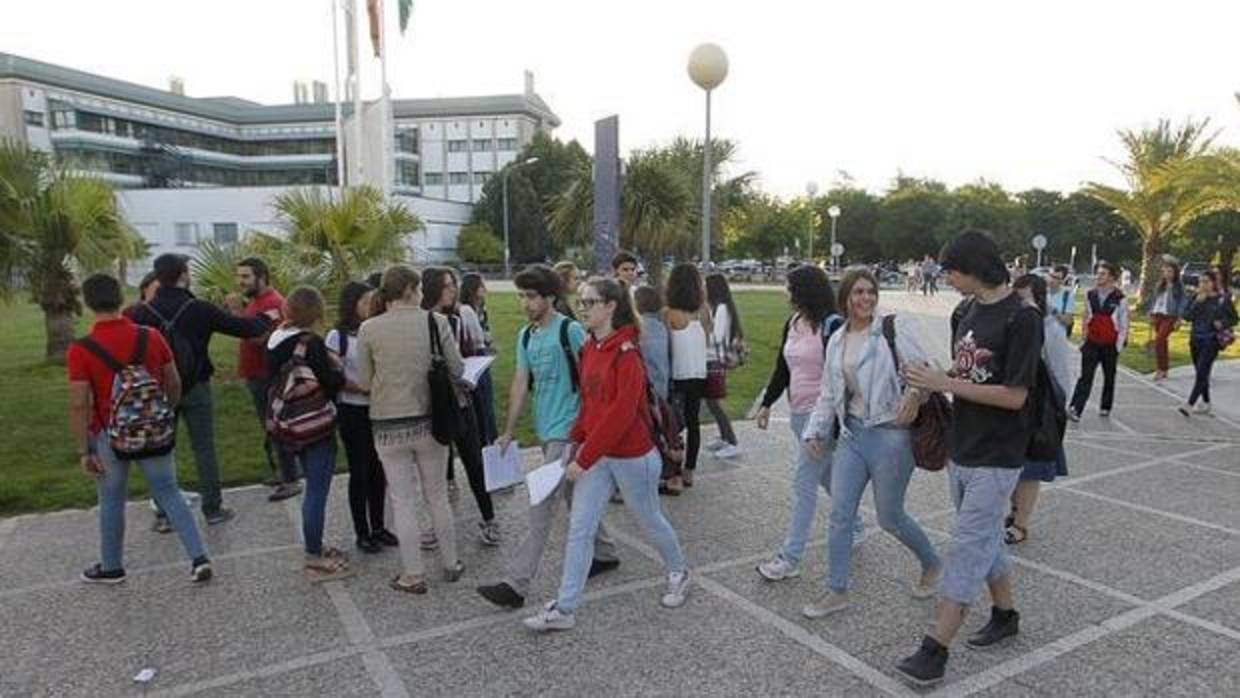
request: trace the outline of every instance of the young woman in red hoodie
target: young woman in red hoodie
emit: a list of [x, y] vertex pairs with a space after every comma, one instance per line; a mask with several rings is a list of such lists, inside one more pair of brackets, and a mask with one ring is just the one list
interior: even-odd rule
[[652, 440], [646, 394], [646, 373], [639, 347], [639, 327], [627, 288], [612, 279], [595, 279], [583, 286], [578, 299], [581, 319], [591, 335], [584, 346], [580, 363], [581, 408], [570, 437], [576, 449], [566, 469], [566, 478], [575, 483], [562, 579], [557, 598], [538, 614], [524, 621], [532, 631], [571, 630], [591, 564], [595, 534], [613, 491], [617, 488], [660, 554], [668, 572], [667, 586], [660, 603], [667, 608], [681, 607], [686, 599], [690, 577], [677, 535], [661, 511], [657, 490], [663, 462]]

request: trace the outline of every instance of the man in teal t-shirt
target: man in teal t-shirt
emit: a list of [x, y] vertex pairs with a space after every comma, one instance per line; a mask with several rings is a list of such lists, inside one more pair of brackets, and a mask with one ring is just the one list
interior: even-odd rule
[[[542, 447], [544, 463], [554, 462], [567, 455], [570, 449], [569, 434], [578, 414], [580, 398], [577, 382], [578, 359], [587, 335], [580, 324], [555, 311], [554, 304], [561, 291], [560, 278], [551, 268], [539, 265], [523, 270], [514, 280], [523, 308], [530, 323], [517, 334], [517, 366], [511, 383], [506, 428], [495, 442], [502, 450], [507, 448], [531, 388], [534, 392], [534, 407], [536, 431]], [[558, 491], [530, 509], [529, 532], [507, 564], [505, 579], [496, 584], [477, 587], [479, 594], [494, 604], [511, 609], [521, 608], [537, 573], [560, 498], [571, 506], [571, 483], [564, 481]], [[601, 522], [596, 536], [594, 557], [590, 576], [616, 568], [619, 564], [613, 542]]]

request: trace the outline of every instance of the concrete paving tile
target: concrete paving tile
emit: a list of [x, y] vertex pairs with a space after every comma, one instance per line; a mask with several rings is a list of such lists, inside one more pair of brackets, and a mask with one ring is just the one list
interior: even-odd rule
[[1240, 443], [1219, 450], [1204, 454], [1193, 456], [1188, 460], [1193, 463], [1224, 470], [1240, 475]]
[[[1066, 449], [1066, 458], [1069, 475], [1068, 480], [1075, 476], [1092, 475], [1143, 462], [1153, 460], [1155, 456], [1126, 455], [1109, 450], [1091, 447], [1088, 443], [1072, 440], [1067, 443]], [[1110, 440], [1103, 443], [1110, 448], [1124, 448], [1119, 444], [1113, 444]]]
[[1240, 632], [1240, 581], [1204, 595], [1178, 608], [1184, 612], [1223, 625]]
[[1155, 599], [1240, 564], [1240, 538], [1226, 533], [1154, 515], [1076, 494], [1066, 488], [1044, 492], [1033, 521], [1029, 539], [1014, 552], [1021, 556], [1107, 585], [1142, 598]]
[[1080, 486], [1081, 490], [1091, 492], [1240, 530], [1240, 508], [1235, 507], [1240, 498], [1240, 477], [1197, 470], [1187, 466], [1169, 463], [1120, 476], [1087, 482]]
[[[516, 620], [489, 628], [489, 632], [434, 639], [388, 650], [392, 663], [414, 695], [485, 695], [564, 696], [599, 695], [640, 696], [707, 696], [806, 695], [868, 696], [879, 693], [831, 662], [700, 589], [695, 589], [687, 605], [671, 611], [659, 607], [657, 590], [643, 590], [587, 604], [579, 610], [577, 627], [571, 632], [535, 637]], [[468, 656], [470, 669], [462, 672], [460, 662]]]
[[368, 673], [361, 657], [350, 657], [275, 675], [240, 681], [221, 688], [204, 691], [203, 694], [281, 698], [303, 698], [307, 696], [330, 695], [334, 698], [367, 698], [380, 696], [381, 692]]
[[254, 669], [304, 654], [344, 646], [348, 642], [326, 593], [306, 582], [300, 572], [300, 553], [294, 552], [216, 562], [216, 579], [204, 586], [191, 586], [186, 568], [132, 576], [125, 584], [113, 587], [79, 585], [36, 591], [6, 599], [0, 606], [0, 626], [10, 630], [0, 636], [0, 655], [5, 657], [5, 671], [0, 673], [0, 695], [121, 695], [133, 692], [132, 676], [145, 667], [156, 668], [160, 686], [169, 686]]
[[[1142, 459], [1156, 457], [1174, 456], [1208, 447], [1214, 444], [1205, 441], [1197, 442], [1178, 440], [1141, 439], [1129, 437], [1121, 439], [1096, 440], [1098, 444], [1114, 449], [1119, 449]], [[1077, 443], [1088, 446], [1092, 443], [1087, 439]]]

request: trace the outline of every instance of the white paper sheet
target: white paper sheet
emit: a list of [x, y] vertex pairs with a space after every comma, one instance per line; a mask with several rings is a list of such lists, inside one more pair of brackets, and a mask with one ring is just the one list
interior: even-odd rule
[[475, 356], [463, 358], [464, 368], [462, 380], [469, 384], [471, 388], [475, 388], [482, 375], [490, 366], [495, 360], [495, 356]]
[[503, 451], [496, 445], [487, 446], [482, 449], [486, 490], [492, 492], [521, 482], [523, 476], [520, 449], [518, 444], [515, 440], [509, 442], [507, 449]]
[[562, 459], [542, 466], [528, 473], [525, 478], [531, 506], [537, 506], [553, 493], [565, 475], [565, 469]]

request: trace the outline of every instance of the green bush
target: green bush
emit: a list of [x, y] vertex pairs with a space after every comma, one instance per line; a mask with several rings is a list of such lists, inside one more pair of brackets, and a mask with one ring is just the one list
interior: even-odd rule
[[461, 228], [457, 244], [457, 252], [460, 259], [465, 262], [477, 264], [495, 264], [503, 261], [504, 248], [501, 240], [495, 235], [490, 226], [484, 223], [476, 223]]

